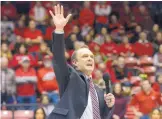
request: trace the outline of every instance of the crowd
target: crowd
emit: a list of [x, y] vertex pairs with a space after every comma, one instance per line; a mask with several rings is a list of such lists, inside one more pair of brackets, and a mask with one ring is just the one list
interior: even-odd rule
[[[55, 27], [48, 11], [54, 9], [52, 8], [55, 4], [62, 3], [65, 9], [65, 16], [72, 12], [72, 16], [64, 29], [65, 45], [66, 50], [65, 55], [68, 63], [71, 64], [71, 56], [74, 50], [79, 48], [86, 44], [95, 55], [95, 69], [92, 76], [96, 85], [105, 90], [105, 84], [102, 77], [103, 73], [107, 72], [110, 75], [113, 86], [113, 94], [115, 95], [116, 101], [115, 105], [116, 107], [113, 115], [113, 119], [161, 119], [162, 117], [162, 37], [161, 24], [160, 19], [162, 8], [156, 9], [155, 6], [160, 6], [161, 4], [158, 5], [153, 2], [102, 2], [60, 2], [56, 1], [52, 2], [46, 1], [42, 2], [36, 1], [38, 2], [11, 2], [7, 1], [2, 3], [1, 10], [1, 48], [0, 52], [1, 58], [1, 100], [1, 110], [9, 110], [12, 108], [7, 106], [7, 104], [12, 104], [16, 105], [21, 104], [26, 104], [41, 103], [46, 105], [50, 103], [55, 104], [59, 101], [59, 89], [52, 64], [54, 55], [52, 52], [52, 32], [54, 31]], [[21, 105], [13, 109], [18, 110], [35, 110], [35, 114], [35, 118], [39, 118], [40, 115], [42, 119], [50, 113], [54, 107], [54, 105], [50, 105], [47, 107], [41, 107], [36, 110], [36, 106], [23, 106]]]

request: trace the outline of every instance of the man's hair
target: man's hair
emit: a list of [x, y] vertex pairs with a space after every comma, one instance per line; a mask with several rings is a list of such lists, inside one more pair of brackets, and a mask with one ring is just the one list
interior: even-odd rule
[[86, 45], [81, 46], [79, 49], [78, 49], [73, 52], [71, 57], [71, 61], [77, 61], [77, 51], [83, 48], [85, 48], [89, 49], [90, 48]]

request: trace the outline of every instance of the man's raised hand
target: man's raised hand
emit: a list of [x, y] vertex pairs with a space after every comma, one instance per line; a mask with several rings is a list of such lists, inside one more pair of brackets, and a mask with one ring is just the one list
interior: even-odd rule
[[67, 23], [71, 16], [71, 14], [69, 14], [65, 19], [64, 16], [64, 9], [62, 5], [61, 4], [61, 8], [60, 6], [59, 3], [56, 7], [55, 5], [54, 8], [55, 16], [51, 10], [49, 11], [53, 19], [54, 25], [55, 23], [56, 31], [63, 31], [64, 27]]

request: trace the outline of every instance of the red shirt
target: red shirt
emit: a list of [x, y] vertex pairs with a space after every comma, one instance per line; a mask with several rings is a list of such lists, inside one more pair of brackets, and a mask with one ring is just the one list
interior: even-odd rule
[[15, 28], [14, 31], [15, 35], [20, 36], [24, 38], [24, 33], [26, 29], [27, 28]]
[[[27, 82], [19, 84], [17, 86], [17, 95], [20, 96], [33, 96], [35, 93], [35, 84], [34, 83], [30, 83]], [[25, 80], [24, 81], [28, 79], [26, 78], [37, 78], [36, 73], [36, 71], [32, 68], [28, 68], [30, 69], [26, 72], [24, 72], [22, 68], [20, 68], [16, 70], [16, 78], [21, 77], [21, 80]]]
[[2, 4], [1, 12], [2, 16], [6, 16], [10, 18], [11, 19], [15, 19], [17, 16], [17, 11], [15, 7], [11, 4], [5, 5], [7, 4], [3, 5]]
[[110, 54], [113, 53], [114, 50], [116, 50], [117, 46], [115, 43], [111, 42], [112, 43], [105, 43], [100, 46], [100, 52], [104, 54], [105, 55], [109, 54], [110, 52]]
[[134, 96], [131, 101], [131, 104], [134, 105], [139, 105], [139, 111], [143, 113], [144, 114], [148, 114], [153, 110], [151, 109], [158, 107], [161, 103], [162, 105], [162, 101], [160, 99], [160, 93], [158, 92], [153, 91], [155, 90], [151, 90], [150, 94], [148, 95], [143, 92], [145, 91], [142, 91]]
[[130, 44], [120, 44], [118, 47], [118, 52], [120, 53], [124, 52], [122, 53], [132, 52], [130, 53], [134, 52], [133, 46]]
[[[36, 39], [39, 35], [40, 36], [42, 37], [42, 32], [40, 30], [36, 29], [33, 31], [32, 31], [29, 29], [27, 29], [24, 33], [24, 37], [26, 38], [30, 38], [32, 40]], [[39, 45], [37, 44], [30, 46], [28, 49], [29, 52], [35, 52], [39, 51]]]
[[48, 26], [46, 30], [45, 37], [44, 35], [45, 40], [52, 40], [52, 32], [54, 31], [55, 27], [51, 26], [49, 26], [49, 28]]

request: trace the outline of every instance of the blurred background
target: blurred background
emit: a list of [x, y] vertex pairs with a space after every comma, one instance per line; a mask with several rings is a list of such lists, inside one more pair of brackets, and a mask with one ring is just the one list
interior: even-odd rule
[[52, 33], [55, 28], [48, 10], [53, 10], [53, 6], [57, 4], [63, 4], [65, 12], [64, 11], [65, 17], [72, 12], [72, 16], [64, 29], [65, 45], [65, 56], [69, 64], [71, 64], [71, 56], [73, 51], [81, 47], [85, 44], [89, 46], [90, 50], [95, 54], [95, 69], [92, 76], [93, 76], [94, 83], [104, 90], [105, 90], [105, 84], [102, 78], [103, 73], [107, 72], [110, 75], [113, 86], [113, 93], [116, 98], [116, 108], [113, 115], [113, 119], [162, 119], [162, 90], [162, 2], [158, 1], [140, 2], [141, 1], [132, 2], [102, 1], [98, 2], [78, 1], [79, 2], [71, 1], [36, 1], [15, 1], [11, 2], [7, 1], [1, 3], [1, 48], [0, 52], [1, 60], [1, 79], [1, 115], [2, 119], [34, 119], [44, 119], [52, 112], [54, 105], [58, 103], [59, 99], [59, 92], [54, 70], [52, 67], [52, 59], [54, 55], [52, 52]]

